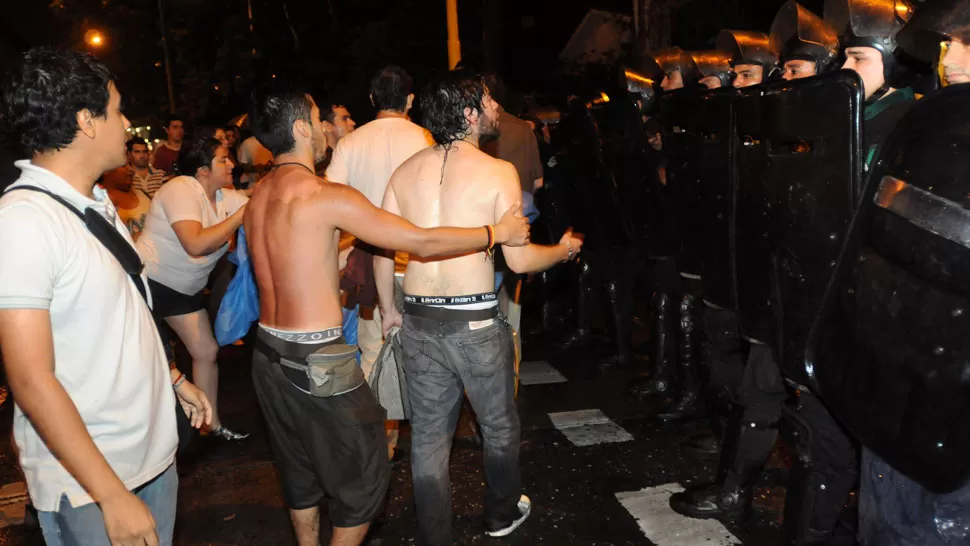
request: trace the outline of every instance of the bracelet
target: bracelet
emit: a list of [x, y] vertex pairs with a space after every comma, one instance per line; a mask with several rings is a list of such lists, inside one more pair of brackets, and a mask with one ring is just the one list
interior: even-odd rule
[[570, 242], [567, 240], [565, 244], [567, 248], [567, 257], [565, 261], [569, 261], [573, 258], [574, 252]]
[[173, 388], [177, 389], [177, 388], [181, 386], [181, 384], [185, 382], [186, 378], [184, 374], [180, 371], [179, 376], [173, 384]]
[[494, 234], [494, 228], [490, 225], [486, 225], [485, 227], [487, 231], [488, 240], [488, 244], [486, 250], [491, 250], [494, 246], [495, 241]]

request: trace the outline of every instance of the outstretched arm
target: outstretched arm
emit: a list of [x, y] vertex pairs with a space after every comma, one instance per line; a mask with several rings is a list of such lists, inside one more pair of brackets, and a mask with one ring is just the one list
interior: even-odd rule
[[[350, 232], [365, 242], [384, 249], [404, 251], [422, 257], [429, 257], [453, 255], [487, 249], [489, 237], [486, 227], [470, 228], [441, 227], [428, 229], [419, 228], [401, 217], [375, 207], [358, 191], [348, 186], [332, 186], [326, 209], [337, 228]], [[500, 222], [494, 225], [495, 244], [515, 245], [527, 244], [529, 230], [527, 221], [520, 213], [521, 203], [514, 203], [502, 217]], [[389, 184], [387, 192], [393, 194], [393, 186]]]

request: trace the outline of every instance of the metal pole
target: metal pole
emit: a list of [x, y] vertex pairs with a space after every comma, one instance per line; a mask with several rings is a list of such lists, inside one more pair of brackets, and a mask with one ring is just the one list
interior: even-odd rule
[[158, 0], [159, 19], [165, 66], [170, 113], [174, 114], [176, 110], [174, 95], [172, 74], [170, 56], [167, 41], [167, 33], [164, 18], [163, 0]]
[[449, 69], [454, 69], [461, 59], [461, 49], [459, 37], [458, 12], [457, 0], [446, 0], [447, 11], [448, 47]]

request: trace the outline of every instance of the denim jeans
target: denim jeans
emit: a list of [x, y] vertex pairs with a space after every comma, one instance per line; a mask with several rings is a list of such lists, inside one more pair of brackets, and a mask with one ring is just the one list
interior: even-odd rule
[[[99, 504], [93, 503], [78, 507], [72, 507], [65, 494], [61, 499], [57, 512], [38, 512], [38, 517], [47, 546], [101, 546], [110, 544], [106, 531], [103, 515]], [[176, 511], [178, 484], [178, 476], [174, 464], [160, 475], [134, 491], [137, 497], [147, 505], [155, 522], [159, 546], [172, 545]]]
[[476, 414], [483, 439], [483, 456], [486, 487], [484, 502], [484, 516], [487, 523], [497, 528], [510, 523], [520, 515], [517, 505], [521, 492], [519, 465], [520, 422], [514, 399], [514, 355], [510, 326], [501, 318], [492, 319], [476, 330], [471, 328], [480, 324], [458, 321], [442, 321], [405, 315], [401, 336], [406, 381], [412, 409], [412, 477], [417, 511], [420, 543], [430, 546], [450, 546], [454, 543], [452, 531], [451, 487], [449, 473], [450, 454], [464, 389]]
[[970, 542], [970, 483], [951, 493], [935, 494], [930, 492], [889, 465], [873, 452], [867, 449], [863, 449], [859, 499], [859, 539], [864, 546], [931, 546], [964, 545]]

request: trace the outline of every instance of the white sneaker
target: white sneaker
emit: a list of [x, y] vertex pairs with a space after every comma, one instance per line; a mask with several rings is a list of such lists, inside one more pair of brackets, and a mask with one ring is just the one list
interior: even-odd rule
[[531, 501], [529, 497], [522, 494], [519, 500], [517, 506], [521, 514], [519, 518], [515, 520], [505, 527], [495, 530], [487, 530], [486, 532], [487, 536], [494, 537], [504, 537], [509, 535], [517, 529], [528, 518], [531, 513]]

